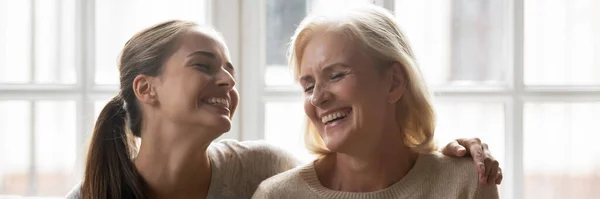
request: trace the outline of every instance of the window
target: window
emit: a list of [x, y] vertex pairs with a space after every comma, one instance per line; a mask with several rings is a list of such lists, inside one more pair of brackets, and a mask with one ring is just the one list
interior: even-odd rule
[[207, 23], [211, 13], [207, 12], [208, 2], [203, 0], [150, 1], [132, 0], [121, 1], [107, 0], [98, 1], [86, 0], [0, 0], [0, 49], [0, 197], [12, 195], [44, 197], [64, 197], [82, 178], [83, 167], [88, 140], [97, 116], [97, 107], [102, 108], [107, 101], [117, 93], [118, 81], [117, 60], [119, 52], [127, 40], [136, 32], [150, 25], [169, 19], [178, 19], [191, 20], [201, 24]]
[[[436, 137], [441, 146], [458, 137], [479, 137], [489, 144], [492, 152], [501, 163], [505, 177], [500, 189], [502, 198], [587, 198], [600, 194], [593, 186], [600, 182], [600, 154], [595, 146], [597, 130], [592, 125], [599, 119], [600, 87], [600, 36], [600, 3], [593, 0], [512, 0], [477, 1], [461, 0], [376, 0], [371, 2], [394, 11], [415, 52], [420, 68], [435, 94], [435, 106], [438, 118]], [[313, 158], [304, 149], [302, 138], [303, 124], [302, 96], [286, 65], [285, 50], [296, 26], [309, 9], [318, 9], [325, 1], [295, 0], [291, 1], [265, 0], [262, 4], [244, 3], [242, 33], [247, 40], [242, 41], [242, 64], [263, 68], [242, 71], [241, 78], [242, 106], [241, 139], [263, 139], [286, 148], [306, 160]], [[326, 1], [328, 8], [344, 7], [339, 1]]]
[[455, 137], [479, 137], [489, 144], [493, 152], [501, 162], [507, 176], [501, 187], [503, 198], [588, 198], [600, 193], [590, 185], [600, 181], [600, 154], [592, 142], [597, 137], [595, 128], [591, 126], [599, 118], [600, 88], [599, 36], [600, 30], [599, 16], [600, 3], [592, 0], [517, 0], [479, 1], [457, 0], [450, 1], [430, 0], [394, 0], [395, 12], [414, 49], [422, 70], [430, 84], [434, 85], [439, 119], [437, 136], [448, 141]]
[[501, 187], [501, 198], [588, 198], [600, 194], [595, 186], [600, 183], [600, 152], [596, 146], [599, 139], [595, 125], [600, 117], [600, 22], [600, 2], [595, 0], [504, 0], [482, 1], [458, 0], [269, 0], [256, 1], [193, 0], [0, 0], [0, 72], [0, 197], [11, 195], [63, 197], [81, 178], [89, 136], [99, 111], [118, 90], [117, 58], [126, 40], [143, 28], [167, 19], [183, 19], [213, 25], [222, 32], [231, 52], [232, 61], [238, 68], [237, 78], [241, 99], [231, 132], [221, 137], [243, 140], [263, 139], [287, 149], [306, 162], [314, 158], [305, 150], [302, 139], [304, 119], [302, 94], [292, 78], [285, 55], [289, 40], [298, 23], [312, 10], [341, 8], [355, 2], [370, 2], [394, 11], [414, 50], [423, 73], [436, 95], [435, 107], [438, 115], [436, 138], [442, 146], [456, 137], [480, 137], [488, 144], [504, 170], [505, 178]]

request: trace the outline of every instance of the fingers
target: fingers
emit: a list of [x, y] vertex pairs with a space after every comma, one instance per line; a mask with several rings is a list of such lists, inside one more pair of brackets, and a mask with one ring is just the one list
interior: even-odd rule
[[489, 166], [491, 167], [490, 170], [489, 174], [487, 176], [487, 184], [489, 185], [494, 184], [498, 173], [499, 163], [496, 161], [492, 161], [491, 165]]
[[446, 145], [442, 151], [443, 154], [451, 156], [462, 157], [467, 154], [465, 153], [468, 151], [466, 151], [465, 147], [462, 146], [455, 140]]
[[[498, 161], [494, 159], [488, 148], [487, 144], [481, 142], [479, 138], [466, 139], [462, 138], [463, 139], [457, 139], [449, 144], [444, 148], [445, 154], [450, 155], [454, 155], [460, 157], [471, 154], [475, 163], [478, 176], [479, 180], [481, 184], [490, 184], [494, 183], [499, 184], [501, 183], [503, 177], [501, 169]], [[462, 155], [457, 155], [459, 147], [463, 147], [466, 151]]]
[[473, 158], [474, 161], [479, 175], [482, 177], [485, 173], [484, 153], [483, 148], [481, 144], [481, 140], [478, 138], [475, 138], [471, 139], [457, 139], [458, 143], [466, 148]]
[[495, 184], [499, 185], [500, 184], [501, 184], [503, 177], [502, 171], [501, 168], [498, 168], [497, 176], [496, 177]]

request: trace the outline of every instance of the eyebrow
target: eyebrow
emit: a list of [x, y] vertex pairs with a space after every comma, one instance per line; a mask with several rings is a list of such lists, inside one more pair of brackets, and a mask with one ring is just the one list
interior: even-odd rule
[[208, 57], [214, 59], [216, 58], [215, 54], [211, 52], [205, 51], [196, 51], [192, 53], [187, 56], [188, 57], [190, 57], [196, 55], [200, 55]]
[[[336, 62], [336, 63], [331, 64], [323, 67], [321, 70], [327, 72], [331, 71], [333, 67], [338, 66], [347, 67], [351, 67], [347, 64], [345, 64], [340, 62]], [[301, 82], [304, 82], [315, 79], [313, 77], [309, 75], [304, 75], [306, 76], [301, 76], [300, 79]]]
[[[196, 55], [199, 55], [207, 57], [212, 59], [216, 59], [216, 55], [214, 53], [206, 51], [196, 51], [186, 56], [189, 57]], [[226, 64], [228, 68], [234, 71], [235, 71], [235, 68], [232, 63], [228, 62]]]

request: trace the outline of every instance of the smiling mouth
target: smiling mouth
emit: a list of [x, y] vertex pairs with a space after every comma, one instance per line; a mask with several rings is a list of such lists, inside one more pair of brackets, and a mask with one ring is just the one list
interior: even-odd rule
[[352, 111], [351, 109], [349, 110], [343, 110], [331, 113], [322, 117], [321, 118], [321, 122], [326, 125], [330, 124], [336, 121], [341, 120], [347, 117]]
[[226, 98], [210, 97], [212, 98], [207, 98], [203, 100], [202, 101], [206, 104], [217, 107], [221, 108], [225, 108], [225, 109], [229, 110], [230, 101]]

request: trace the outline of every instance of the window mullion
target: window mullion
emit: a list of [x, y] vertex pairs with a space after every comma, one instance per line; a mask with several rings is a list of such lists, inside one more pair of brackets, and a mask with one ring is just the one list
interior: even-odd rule
[[75, 172], [76, 179], [82, 179], [84, 170], [86, 145], [85, 144], [93, 127], [93, 103], [90, 99], [90, 91], [93, 86], [94, 80], [94, 43], [94, 16], [95, 12], [93, 0], [83, 0], [81, 1], [76, 1], [76, 16], [75, 20], [76, 26], [76, 60], [76, 72], [79, 95], [76, 101], [77, 131], [76, 136], [77, 163], [76, 161]]
[[524, 97], [525, 93], [524, 74], [524, 40], [525, 36], [524, 25], [524, 0], [513, 0], [511, 5], [512, 9], [511, 18], [509, 22], [512, 26], [512, 58], [513, 62], [512, 67], [512, 83], [513, 89], [512, 100], [509, 104], [506, 117], [508, 131], [505, 138], [505, 151], [510, 161], [507, 165], [504, 173], [508, 182], [506, 182], [507, 186], [504, 194], [505, 198], [514, 198], [518, 199], [524, 197], [524, 171], [523, 152], [524, 144], [523, 137], [524, 126], [523, 122], [524, 114]]
[[29, 101], [30, 111], [30, 115], [29, 113], [30, 121], [30, 126], [29, 137], [30, 135], [29, 144], [29, 163], [30, 161], [29, 168], [29, 185], [28, 194], [32, 196], [37, 194], [37, 180], [38, 173], [37, 175], [36, 148], [36, 139], [35, 135], [36, 129], [36, 119], [35, 115], [36, 111], [36, 101]]
[[263, 0], [259, 1], [241, 1], [240, 11], [241, 11], [240, 25], [241, 37], [240, 41], [241, 49], [241, 57], [240, 61], [238, 85], [240, 89], [240, 105], [241, 110], [237, 115], [240, 117], [241, 123], [240, 129], [243, 129], [240, 134], [240, 140], [255, 140], [264, 138], [264, 126], [265, 120], [263, 94], [265, 89], [264, 76], [265, 67], [266, 39], [265, 28], [266, 8], [265, 10], [266, 1]]

